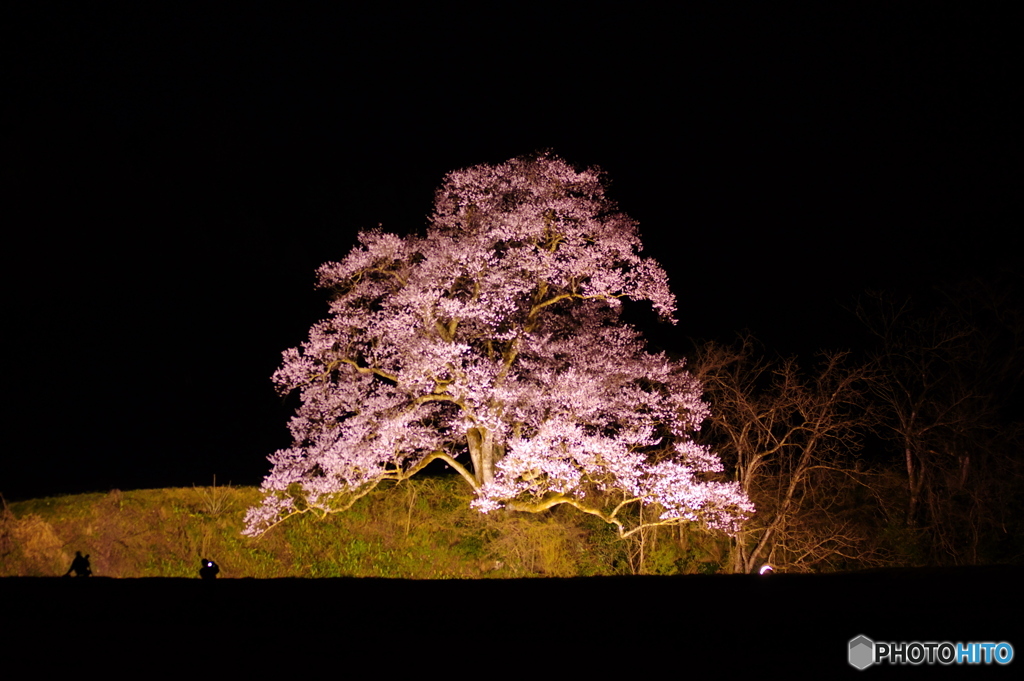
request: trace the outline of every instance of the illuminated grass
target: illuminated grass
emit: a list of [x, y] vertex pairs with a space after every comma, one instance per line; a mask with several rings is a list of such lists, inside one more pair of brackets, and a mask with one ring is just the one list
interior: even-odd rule
[[[610, 527], [583, 514], [556, 511], [541, 515], [494, 513], [484, 516], [468, 508], [468, 494], [459, 478], [426, 477], [379, 489], [359, 501], [350, 511], [320, 519], [309, 515], [292, 518], [257, 540], [241, 536], [245, 511], [260, 499], [257, 488], [175, 488], [87, 494], [30, 500], [11, 504], [0, 519], [0, 576], [56, 576], [65, 573], [76, 551], [89, 555], [94, 576], [114, 577], [197, 577], [201, 558], [215, 559], [221, 569], [220, 578], [341, 577], [378, 577], [411, 579], [525, 577], [630, 574], [638, 570], [636, 543], [618, 541]], [[691, 560], [695, 549], [675, 548], [679, 543], [667, 532], [645, 563], [643, 572], [669, 573], [698, 571], [702, 567]]]

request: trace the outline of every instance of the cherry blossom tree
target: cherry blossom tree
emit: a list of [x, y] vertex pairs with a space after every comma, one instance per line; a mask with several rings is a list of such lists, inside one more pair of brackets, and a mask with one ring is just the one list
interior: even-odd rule
[[[622, 538], [650, 525], [693, 523], [734, 534], [754, 508], [738, 484], [712, 479], [723, 470], [718, 457], [689, 437], [710, 413], [699, 384], [679, 363], [646, 351], [642, 335], [621, 320], [622, 300], [648, 301], [662, 318], [674, 322], [675, 300], [662, 267], [642, 255], [636, 224], [607, 198], [600, 169], [577, 170], [556, 156], [544, 154], [451, 172], [436, 194], [434, 212], [425, 235], [402, 237], [376, 230], [361, 233], [358, 246], [342, 260], [319, 268], [319, 284], [331, 291], [330, 317], [314, 325], [305, 344], [287, 351], [273, 381], [281, 393], [300, 391], [302, 402], [289, 426], [295, 443], [269, 457], [274, 468], [263, 483], [264, 502], [248, 512], [246, 534], [257, 535], [291, 515], [309, 511], [325, 513], [345, 510], [384, 480], [405, 480], [438, 459], [448, 463], [476, 493], [472, 505], [484, 514], [502, 509], [537, 512], [565, 503], [613, 524]], [[641, 504], [658, 512], [636, 514]]]

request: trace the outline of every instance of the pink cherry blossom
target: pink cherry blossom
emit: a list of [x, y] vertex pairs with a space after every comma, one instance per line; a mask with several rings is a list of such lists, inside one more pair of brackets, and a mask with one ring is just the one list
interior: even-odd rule
[[472, 506], [485, 513], [501, 508], [536, 512], [564, 502], [605, 519], [624, 537], [638, 530], [628, 509], [650, 504], [661, 512], [656, 524], [693, 522], [734, 534], [754, 508], [736, 483], [713, 479], [723, 470], [717, 455], [689, 439], [709, 413], [698, 383], [679, 362], [646, 350], [642, 336], [620, 318], [622, 298], [646, 302], [673, 324], [676, 305], [663, 268], [644, 256], [636, 224], [607, 197], [600, 169], [577, 170], [556, 156], [538, 155], [451, 172], [437, 191], [433, 216], [425, 234], [402, 237], [376, 230], [361, 233], [358, 245], [343, 260], [322, 265], [318, 284], [332, 292], [329, 317], [313, 326], [306, 342], [283, 353], [283, 362], [273, 378], [281, 394], [299, 390], [302, 402], [290, 424], [294, 445], [269, 457], [274, 467], [263, 483], [264, 502], [247, 513], [247, 534], [256, 535], [290, 515], [312, 510], [324, 513], [344, 510], [383, 480], [404, 480], [437, 458], [448, 462], [476, 492]]

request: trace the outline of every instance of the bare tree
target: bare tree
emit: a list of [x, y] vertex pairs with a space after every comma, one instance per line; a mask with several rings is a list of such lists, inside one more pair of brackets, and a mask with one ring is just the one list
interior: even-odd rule
[[710, 342], [699, 348], [689, 368], [704, 386], [705, 396], [712, 406], [712, 417], [705, 423], [704, 440], [712, 444], [726, 465], [732, 464], [736, 481], [755, 504], [757, 512], [733, 542], [731, 570], [747, 574], [766, 561], [785, 569], [799, 571], [833, 569], [842, 565], [871, 563], [876, 557], [869, 546], [871, 534], [863, 522], [866, 473], [861, 470], [856, 455], [871, 418], [865, 406], [871, 377], [869, 368], [851, 365], [845, 352], [822, 353], [813, 369], [804, 372], [796, 359], [766, 360], [753, 339], [748, 337], [732, 348]]
[[1024, 322], [1019, 301], [1013, 300], [1012, 287], [975, 282], [912, 299], [873, 294], [859, 304], [857, 314], [878, 339], [877, 362], [883, 372], [873, 391], [883, 417], [881, 432], [893, 445], [905, 478], [904, 524], [923, 549], [921, 559], [934, 563], [977, 563], [985, 560], [982, 544], [996, 536], [1009, 534], [1014, 521], [1011, 500], [1021, 494], [1020, 419], [1006, 408], [1015, 393], [1019, 393], [1024, 369], [1020, 351], [1024, 344]]

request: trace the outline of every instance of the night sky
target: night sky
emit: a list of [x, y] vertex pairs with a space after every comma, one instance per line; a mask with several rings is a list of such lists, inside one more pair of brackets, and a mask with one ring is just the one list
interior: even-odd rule
[[313, 288], [315, 266], [344, 256], [363, 227], [406, 233], [424, 228], [435, 189], [449, 170], [548, 149], [576, 164], [604, 167], [622, 209], [637, 219], [647, 247], [665, 266], [680, 304], [678, 327], [648, 327], [657, 347], [683, 352], [692, 338], [728, 341], [746, 327], [779, 353], [854, 347], [862, 338], [844, 306], [865, 289], [908, 290], [1018, 266], [1020, 216], [1019, 112], [1010, 107], [1021, 81], [1015, 19], [963, 10], [958, 14], [749, 14], [737, 9], [672, 17], [657, 14], [530, 11], [517, 4], [492, 4], [480, 12], [429, 10], [309, 15], [262, 13], [187, 14], [182, 9], [53, 7], [33, 2], [30, 9], [4, 9], [2, 139], [5, 235], [5, 446], [0, 462], [0, 492], [9, 500], [55, 494], [211, 483], [257, 484], [270, 469], [265, 456], [289, 443], [286, 423], [295, 404], [276, 396], [269, 379], [280, 358], [326, 310], [326, 296]]

